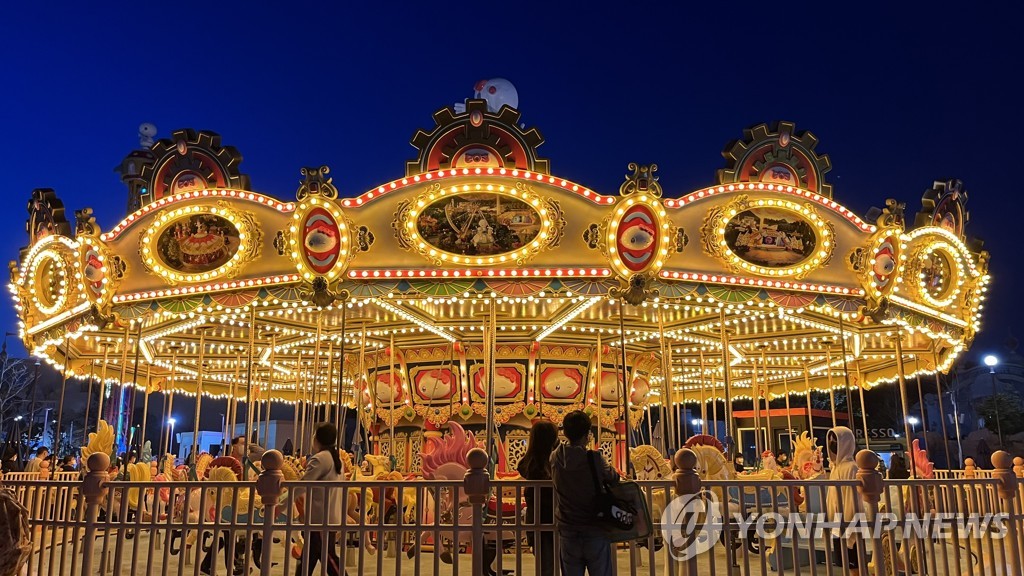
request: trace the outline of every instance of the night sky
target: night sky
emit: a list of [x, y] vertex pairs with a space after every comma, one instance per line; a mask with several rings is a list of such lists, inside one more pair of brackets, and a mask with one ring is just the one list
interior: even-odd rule
[[[218, 3], [137, 2], [104, 13], [80, 2], [45, 11], [22, 2], [6, 7], [0, 22], [0, 155], [4, 208], [0, 214], [0, 244], [8, 260], [25, 244], [25, 205], [33, 187], [52, 187], [65, 204], [70, 221], [75, 209], [91, 206], [105, 231], [125, 215], [126, 191], [113, 169], [136, 144], [139, 123], [156, 123], [161, 138], [183, 127], [212, 130], [241, 151], [255, 190], [292, 200], [303, 167], [327, 164], [342, 195], [355, 195], [401, 175], [414, 150], [407, 143], [417, 128], [431, 128], [433, 111], [471, 96], [475, 81], [498, 76], [512, 80], [519, 91], [523, 123], [538, 127], [546, 140], [539, 153], [550, 159], [554, 174], [615, 195], [629, 162], [657, 163], [667, 196], [676, 197], [713, 182], [724, 145], [754, 124], [786, 119], [819, 136], [818, 151], [831, 155], [835, 199], [861, 214], [892, 196], [906, 203], [911, 221], [933, 180], [956, 177], [965, 181], [971, 216], [968, 232], [983, 238], [992, 255], [993, 284], [982, 333], [971, 354], [999, 349], [1024, 318], [1019, 296], [1021, 220], [1016, 175], [1022, 131], [1018, 80], [1020, 48], [1016, 19], [966, 2], [952, 13], [930, 4], [923, 8], [857, 5], [857, 12], [841, 13], [827, 3], [702, 6], [633, 2], [618, 11], [598, 11], [588, 3], [422, 3], [411, 9], [396, 3], [359, 3], [355, 9], [283, 3], [280, 11], [261, 11]], [[16, 329], [11, 305], [0, 308], [0, 322], [7, 331]]]

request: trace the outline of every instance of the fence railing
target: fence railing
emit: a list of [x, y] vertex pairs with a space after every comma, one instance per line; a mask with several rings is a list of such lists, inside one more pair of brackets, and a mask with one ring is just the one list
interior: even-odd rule
[[[551, 497], [551, 482], [489, 479], [485, 453], [471, 452], [466, 478], [453, 480], [325, 482], [284, 481], [281, 455], [272, 450], [263, 457], [263, 471], [254, 482], [111, 482], [106, 455], [92, 455], [87, 475], [41, 480], [7, 476], [2, 481], [29, 510], [33, 549], [27, 574], [93, 576], [145, 574], [167, 576], [295, 574], [301, 564], [307, 574], [556, 575], [562, 544], [551, 518], [523, 508], [529, 492], [540, 502]], [[856, 565], [860, 574], [1021, 574], [1021, 552], [1024, 548], [1024, 462], [997, 451], [990, 476], [885, 482], [877, 471], [877, 456], [865, 450], [858, 455], [856, 480], [739, 480], [701, 481], [694, 453], [683, 449], [674, 456], [675, 473], [667, 480], [638, 482], [654, 521], [654, 530], [646, 539], [611, 546], [615, 574], [816, 575], [846, 574], [848, 566]]]

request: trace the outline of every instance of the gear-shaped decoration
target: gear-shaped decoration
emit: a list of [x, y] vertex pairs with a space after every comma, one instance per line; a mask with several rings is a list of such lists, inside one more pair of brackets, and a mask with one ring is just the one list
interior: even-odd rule
[[52, 235], [61, 235], [68, 238], [72, 238], [72, 228], [66, 217], [64, 205], [53, 189], [43, 188], [33, 190], [27, 208], [29, 217], [26, 223], [26, 231], [29, 237], [29, 245], [21, 250], [21, 258], [22, 262], [30, 247], [35, 245], [42, 238]]
[[519, 124], [520, 112], [506, 105], [495, 113], [489, 112], [486, 100], [467, 100], [464, 113], [456, 113], [453, 108], [443, 108], [434, 114], [435, 128], [429, 132], [418, 130], [410, 142], [419, 152], [417, 159], [406, 162], [406, 176], [445, 169], [479, 168], [488, 169], [515, 169], [546, 174], [550, 174], [548, 160], [537, 157], [536, 150], [544, 141], [536, 127], [525, 131]]
[[824, 181], [824, 175], [832, 168], [828, 155], [818, 155], [814, 150], [818, 143], [817, 139], [810, 131], [797, 132], [792, 122], [779, 122], [773, 125], [761, 124], [745, 129], [743, 139], [729, 143], [722, 153], [728, 162], [726, 167], [718, 171], [718, 183], [723, 184], [741, 182], [764, 182], [806, 189], [828, 198], [832, 198], [832, 186]]
[[235, 147], [221, 146], [221, 137], [213, 132], [184, 129], [173, 132], [170, 139], [161, 139], [154, 144], [152, 151], [156, 159], [153, 163], [143, 165], [141, 175], [150, 191], [142, 196], [149, 203], [174, 194], [215, 188], [250, 189], [249, 177], [238, 172], [242, 157]]
[[915, 218], [915, 227], [932, 226], [940, 227], [952, 233], [964, 241], [966, 226], [969, 220], [969, 213], [966, 209], [968, 196], [962, 182], [956, 179], [945, 181], [935, 181], [932, 188], [926, 191], [922, 198], [922, 208]]
[[584, 235], [584, 239], [592, 249], [602, 249], [621, 280], [627, 281], [635, 275], [655, 275], [660, 271], [671, 254], [681, 251], [686, 242], [686, 235], [673, 226], [660, 199], [661, 187], [656, 176], [657, 165], [639, 165], [631, 162], [628, 167], [633, 173], [626, 176], [619, 190], [623, 198], [616, 210], [599, 225], [591, 223]]

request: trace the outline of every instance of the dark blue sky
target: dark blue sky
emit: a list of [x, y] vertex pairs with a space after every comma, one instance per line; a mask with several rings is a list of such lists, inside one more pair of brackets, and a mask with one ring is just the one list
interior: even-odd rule
[[[932, 179], [962, 178], [970, 195], [971, 227], [992, 252], [994, 284], [977, 353], [1000, 346], [1012, 329], [1021, 335], [1024, 305], [1018, 300], [1021, 222], [1016, 189], [1020, 139], [1018, 19], [968, 2], [947, 13], [930, 3], [919, 8], [858, 5], [854, 11], [840, 12], [829, 4], [764, 3], [715, 7], [633, 2], [615, 10], [599, 10], [589, 3], [415, 3], [354, 3], [359, 8], [282, 3], [277, 11], [254, 10], [239, 4], [138, 2], [101, 13], [82, 2], [42, 10], [23, 2], [6, 8], [0, 23], [0, 159], [3, 175], [0, 245], [9, 260], [26, 241], [24, 204], [34, 187], [54, 187], [69, 210], [92, 206], [105, 230], [124, 216], [126, 193], [112, 169], [137, 143], [137, 125], [153, 121], [163, 137], [182, 127], [213, 130], [241, 151], [254, 188], [281, 198], [292, 198], [303, 166], [328, 164], [342, 194], [356, 194], [400, 175], [413, 152], [407, 141], [418, 127], [431, 127], [433, 111], [469, 96], [476, 80], [499, 75], [514, 81], [524, 122], [541, 130], [554, 173], [613, 195], [630, 161], [656, 162], [667, 194], [675, 197], [712, 182], [725, 144], [754, 123], [788, 119], [820, 137], [818, 150], [831, 155], [836, 199], [860, 213], [892, 196], [906, 202], [911, 219]], [[0, 324], [14, 330], [13, 310], [3, 305]]]

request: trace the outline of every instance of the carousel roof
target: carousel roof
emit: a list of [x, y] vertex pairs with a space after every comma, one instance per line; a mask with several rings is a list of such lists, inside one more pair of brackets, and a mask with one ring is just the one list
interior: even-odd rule
[[212, 133], [181, 130], [126, 158], [121, 171], [135, 209], [110, 230], [99, 231], [90, 209], [76, 211], [72, 226], [53, 190], [34, 190], [29, 206], [29, 243], [12, 271], [11, 288], [27, 348], [75, 377], [101, 377], [151, 390], [243, 397], [277, 400], [331, 402], [341, 402], [409, 417], [470, 411], [493, 395], [507, 416], [592, 404], [614, 411], [625, 341], [633, 407], [725, 396], [726, 379], [731, 397], [776, 396], [892, 381], [896, 375], [898, 334], [907, 374], [945, 370], [973, 340], [988, 282], [987, 253], [965, 235], [967, 195], [959, 181], [937, 182], [924, 195], [921, 211], [909, 222], [895, 199], [864, 219], [838, 203], [825, 179], [831, 161], [817, 152], [817, 138], [787, 122], [752, 127], [723, 151], [727, 163], [710, 186], [680, 194], [664, 193], [654, 165], [631, 164], [619, 191], [597, 191], [557, 176], [536, 152], [543, 140], [536, 129], [522, 129], [518, 110], [469, 99], [464, 109], [443, 108], [434, 114], [435, 127], [414, 134], [417, 157], [407, 163], [404, 175], [353, 197], [340, 197], [326, 167], [302, 169], [303, 180], [293, 198], [274, 197], [249, 190], [240, 155]]

